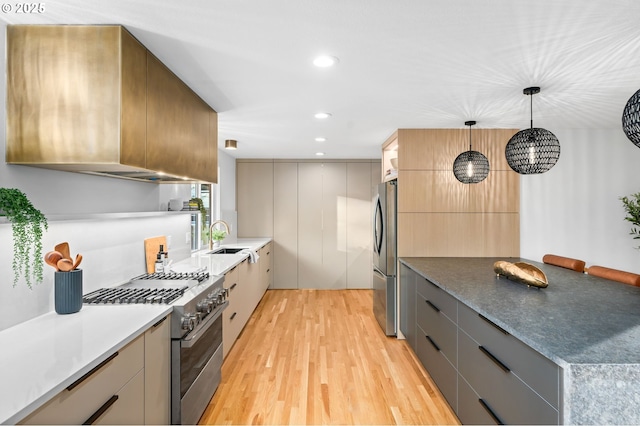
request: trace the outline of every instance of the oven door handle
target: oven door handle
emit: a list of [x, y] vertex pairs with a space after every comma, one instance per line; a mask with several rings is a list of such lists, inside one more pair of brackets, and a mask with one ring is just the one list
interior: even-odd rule
[[211, 326], [220, 316], [229, 303], [226, 299], [221, 306], [220, 304], [214, 315], [209, 315], [205, 318], [205, 322], [200, 324], [200, 326], [180, 342], [181, 348], [189, 348], [196, 344], [197, 342]]

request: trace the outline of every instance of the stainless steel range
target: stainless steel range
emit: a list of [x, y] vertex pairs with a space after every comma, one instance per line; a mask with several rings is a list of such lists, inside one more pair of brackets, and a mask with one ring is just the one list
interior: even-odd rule
[[196, 424], [204, 411], [220, 382], [223, 356], [222, 343], [222, 312], [228, 305], [228, 291], [221, 286], [225, 277], [211, 276], [206, 271], [198, 271], [191, 273], [166, 273], [146, 274], [133, 278], [130, 282], [117, 287], [100, 289], [82, 297], [85, 304], [170, 304], [174, 307], [171, 322], [171, 415], [173, 424]]

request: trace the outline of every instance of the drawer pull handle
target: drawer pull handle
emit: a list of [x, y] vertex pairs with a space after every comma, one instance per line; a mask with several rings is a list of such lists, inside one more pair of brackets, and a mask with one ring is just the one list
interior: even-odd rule
[[229, 289], [229, 290], [233, 290], [237, 285], [237, 283], [235, 283], [231, 285]]
[[481, 314], [478, 314], [480, 318], [481, 318], [488, 323], [506, 335], [509, 335], [509, 333], [501, 327], [496, 324], [490, 320], [486, 317]]
[[431, 337], [427, 335], [426, 338], [437, 351], [440, 351], [440, 349], [438, 345], [433, 341]]
[[498, 425], [504, 425], [504, 424], [483, 399], [479, 399], [479, 401], [482, 406]]
[[167, 317], [164, 317], [153, 325], [152, 328], [156, 328], [157, 327], [165, 321]]
[[478, 346], [479, 350], [482, 352], [501, 368], [504, 372], [509, 373], [510, 369], [503, 363], [486, 349], [482, 346]]
[[104, 404], [90, 417], [82, 424], [84, 425], [91, 425], [106, 411], [119, 399], [118, 395], [114, 395]]
[[437, 312], [440, 312], [440, 309], [430, 301], [428, 300], [426, 300], [426, 303]]
[[237, 314], [237, 312], [235, 312], [230, 316], [230, 320], [233, 320]]
[[267, 269], [266, 272], [269, 273], [270, 271], [270, 269]]
[[100, 369], [107, 364], [117, 356], [118, 356], [119, 352], [117, 351], [114, 353], [95, 367], [80, 378], [74, 382], [66, 388], [69, 392], [79, 385], [85, 380]]
[[269, 255], [270, 253], [270, 251], [265, 254]]

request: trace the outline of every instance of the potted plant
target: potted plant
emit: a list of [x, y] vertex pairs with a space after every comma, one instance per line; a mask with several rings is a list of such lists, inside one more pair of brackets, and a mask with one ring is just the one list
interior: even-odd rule
[[200, 211], [201, 217], [201, 235], [203, 241], [208, 241], [208, 233], [206, 228], [207, 216], [207, 212], [202, 199], [195, 197], [189, 200], [189, 204], [190, 208], [195, 207]]
[[42, 242], [43, 231], [48, 230], [48, 223], [44, 215], [34, 207], [24, 193], [17, 189], [11, 188], [0, 188], [0, 216], [4, 216], [11, 222], [13, 239], [13, 254], [12, 267], [14, 274], [13, 286], [16, 285], [20, 276], [24, 276], [28, 287], [32, 289], [32, 281], [38, 283], [43, 281]]
[[[624, 219], [629, 222], [633, 225], [630, 232], [630, 235], [633, 235], [633, 239], [640, 239], [640, 192], [627, 196], [621, 197], [620, 200], [622, 201], [625, 211], [628, 215]], [[636, 248], [640, 249], [640, 246]]]
[[219, 246], [221, 241], [227, 236], [226, 232], [222, 230], [214, 229], [211, 232], [211, 237], [215, 242], [214, 241], [214, 246]]

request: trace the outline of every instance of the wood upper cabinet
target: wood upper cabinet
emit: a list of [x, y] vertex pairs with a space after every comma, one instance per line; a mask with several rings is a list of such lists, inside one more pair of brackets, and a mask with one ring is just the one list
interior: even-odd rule
[[397, 147], [398, 169], [398, 256], [519, 256], [519, 175], [509, 168], [504, 155], [505, 146], [517, 129], [472, 129], [472, 148], [486, 155], [490, 164], [490, 172], [486, 179], [476, 184], [463, 184], [456, 179], [452, 171], [455, 158], [461, 153], [469, 149], [469, 129], [399, 129], [383, 145], [383, 157], [393, 157], [389, 146]]
[[[158, 182], [192, 180], [217, 183], [217, 113], [156, 58], [123, 27], [116, 25], [41, 25], [9, 25], [7, 29], [7, 133], [6, 162], [56, 169], [146, 180]], [[163, 177], [155, 172], [164, 172], [168, 176]]]

